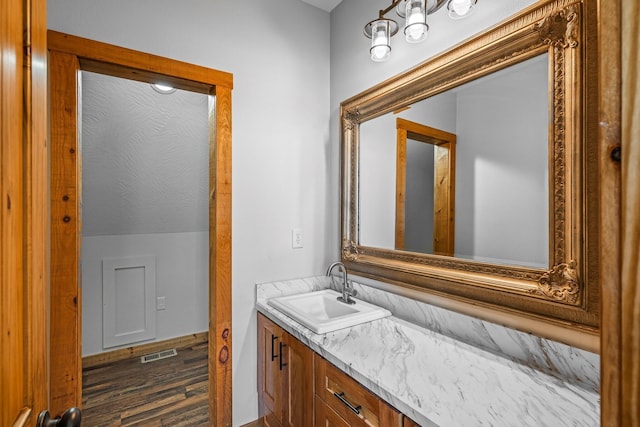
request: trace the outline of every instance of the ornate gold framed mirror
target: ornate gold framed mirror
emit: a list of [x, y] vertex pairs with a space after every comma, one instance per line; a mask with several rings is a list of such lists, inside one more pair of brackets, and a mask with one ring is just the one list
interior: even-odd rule
[[[342, 145], [342, 261], [357, 275], [398, 284], [474, 307], [494, 309], [530, 319], [595, 335], [599, 329], [597, 178], [596, 72], [597, 12], [593, 1], [556, 0], [539, 2], [506, 21], [440, 55], [341, 103]], [[440, 150], [448, 164], [446, 174], [434, 167], [434, 148], [421, 164], [419, 153], [408, 154], [408, 140], [429, 141], [429, 137], [420, 137], [416, 129], [429, 128], [451, 137], [456, 151]], [[446, 240], [446, 244], [408, 245], [408, 235], [424, 235], [420, 241]], [[409, 178], [408, 158], [417, 163], [423, 178]], [[428, 203], [422, 204], [408, 190], [413, 185]], [[409, 226], [408, 216], [423, 219], [421, 224]]]

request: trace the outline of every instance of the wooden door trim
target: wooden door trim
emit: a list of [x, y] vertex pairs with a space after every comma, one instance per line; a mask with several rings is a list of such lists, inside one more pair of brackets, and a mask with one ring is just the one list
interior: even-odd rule
[[126, 48], [50, 30], [48, 34], [48, 51], [58, 51], [77, 56], [84, 70], [140, 81], [147, 82], [154, 77], [160, 77], [167, 83], [171, 83], [175, 87], [196, 92], [208, 93], [212, 86], [233, 89], [233, 75], [229, 73]]
[[[56, 394], [52, 393], [51, 412], [59, 413], [69, 406], [81, 406], [80, 317], [79, 265], [81, 233], [79, 212], [81, 191], [81, 159], [77, 157], [80, 150], [77, 134], [78, 72], [84, 70], [149, 82], [157, 82], [158, 78], [179, 88], [209, 94], [213, 99], [209, 113], [210, 136], [209, 265], [209, 353], [210, 421], [213, 426], [231, 426], [232, 413], [231, 302], [231, 96], [233, 78], [231, 74], [49, 30], [51, 162], [51, 344], [50, 349], [52, 368], [50, 379], [52, 386], [57, 388]], [[76, 351], [77, 358], [63, 357], [70, 347]], [[65, 327], [74, 331], [59, 330], [59, 322], [64, 322]], [[71, 340], [63, 341], [63, 335], [71, 336]]]
[[455, 180], [456, 136], [457, 135], [401, 118], [396, 118], [397, 145], [396, 152], [396, 190], [395, 231], [395, 249], [405, 249], [405, 242], [406, 222], [405, 218], [406, 198], [406, 190], [407, 138], [433, 145], [434, 149], [434, 221], [433, 225], [434, 233], [433, 254], [452, 256], [454, 252], [455, 234], [454, 230], [455, 202]]
[[47, 178], [48, 157], [46, 116], [47, 110], [46, 0], [10, 0], [2, 3], [0, 17], [0, 42], [4, 59], [0, 61], [0, 173], [0, 349], [0, 425], [35, 425], [36, 414], [47, 407], [48, 392], [47, 371], [47, 316], [48, 257], [47, 225], [48, 221]]
[[620, 44], [621, 40], [620, 27], [620, 0], [607, 1], [607, 7], [600, 9], [598, 39], [599, 89], [599, 113], [598, 122], [607, 126], [600, 125], [599, 143], [600, 165], [600, 207], [601, 238], [600, 251], [601, 287], [601, 333], [600, 337], [601, 357], [601, 420], [603, 425], [621, 427], [621, 344], [621, 290], [620, 285], [621, 275], [620, 167], [610, 160], [610, 151], [620, 144], [620, 109], [621, 67]]
[[622, 321], [621, 328], [622, 377], [621, 398], [622, 426], [640, 426], [640, 310], [638, 309], [640, 301], [640, 271], [638, 267], [640, 260], [640, 193], [638, 166], [640, 162], [640, 126], [637, 107], [640, 103], [640, 88], [637, 83], [640, 72], [640, 55], [638, 51], [638, 40], [640, 40], [640, 5], [637, 0], [622, 0], [622, 92], [625, 96], [622, 100], [622, 202], [623, 213], [622, 220], [622, 268], [620, 317]]
[[[602, 62], [602, 68], [610, 70], [602, 79], [602, 100], [605, 116], [601, 126], [607, 166], [608, 182], [616, 185], [613, 190], [616, 204], [609, 209], [609, 215], [618, 214], [618, 227], [613, 229], [617, 238], [605, 237], [612, 243], [617, 243], [613, 254], [618, 255], [613, 264], [606, 267], [609, 274], [603, 286], [607, 299], [603, 301], [603, 319], [602, 346], [609, 349], [602, 361], [602, 425], [629, 427], [640, 425], [640, 344], [638, 340], [640, 333], [640, 311], [637, 306], [640, 299], [640, 272], [638, 268], [640, 260], [640, 187], [638, 179], [638, 166], [640, 162], [640, 125], [637, 120], [637, 106], [640, 101], [640, 88], [637, 83], [640, 70], [640, 56], [637, 51], [640, 34], [640, 6], [636, 0], [615, 0], [602, 11], [601, 31], [604, 35], [601, 45], [601, 55], [607, 60]], [[621, 162], [611, 161], [611, 151], [617, 147], [621, 147]]]

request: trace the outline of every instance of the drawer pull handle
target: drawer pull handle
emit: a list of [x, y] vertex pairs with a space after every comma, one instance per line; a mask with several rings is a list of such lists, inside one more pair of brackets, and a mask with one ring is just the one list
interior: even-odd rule
[[355, 406], [354, 406], [349, 402], [348, 402], [344, 396], [344, 392], [339, 392], [341, 393], [333, 392], [334, 396], [336, 397], [357, 415], [360, 415], [360, 409], [362, 408], [361, 405]]
[[284, 360], [282, 353], [283, 351], [283, 347], [287, 346], [282, 342], [280, 342], [279, 345], [279, 359], [280, 357], [279, 364], [279, 370], [282, 371], [283, 369], [288, 364], [283, 362]]
[[274, 344], [278, 337], [272, 334], [271, 341], [271, 361], [273, 361], [279, 356], [274, 352], [275, 348]]

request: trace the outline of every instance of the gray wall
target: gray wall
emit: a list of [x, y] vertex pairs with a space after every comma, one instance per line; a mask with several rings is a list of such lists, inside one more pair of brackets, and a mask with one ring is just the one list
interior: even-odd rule
[[405, 240], [404, 249], [408, 251], [426, 253], [433, 253], [434, 209], [434, 146], [417, 140], [407, 139], [406, 156], [406, 195], [405, 218]]
[[208, 156], [209, 150], [208, 95], [179, 90], [170, 94], [159, 94], [149, 84], [82, 71], [82, 104], [83, 232], [83, 236], [192, 232], [208, 231]]

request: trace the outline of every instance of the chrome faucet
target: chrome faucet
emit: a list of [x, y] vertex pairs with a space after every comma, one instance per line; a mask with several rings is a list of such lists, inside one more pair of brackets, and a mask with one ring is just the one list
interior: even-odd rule
[[343, 275], [342, 292], [342, 296], [338, 297], [337, 300], [347, 304], [354, 304], [357, 302], [350, 297], [357, 295], [357, 290], [353, 289], [352, 282], [348, 279], [347, 274], [347, 270], [343, 263], [339, 262], [334, 262], [328, 267], [326, 274], [328, 277], [332, 277], [332, 272], [334, 268], [338, 267], [339, 271], [342, 271]]

